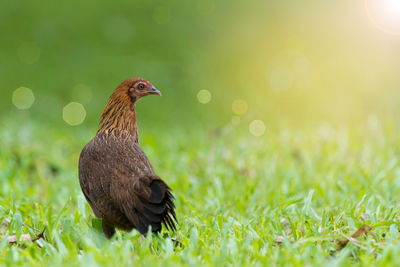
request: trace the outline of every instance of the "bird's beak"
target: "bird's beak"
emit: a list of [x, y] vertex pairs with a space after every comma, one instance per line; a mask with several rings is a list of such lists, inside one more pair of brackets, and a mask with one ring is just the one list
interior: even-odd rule
[[162, 95], [160, 91], [153, 86], [152, 89], [147, 93], [150, 94], [155, 94], [161, 96]]

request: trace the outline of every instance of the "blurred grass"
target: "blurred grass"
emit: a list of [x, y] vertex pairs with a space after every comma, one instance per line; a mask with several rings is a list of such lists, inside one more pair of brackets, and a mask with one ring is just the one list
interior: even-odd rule
[[[389, 125], [383, 125], [378, 121], [370, 121], [353, 128], [337, 128], [329, 124], [307, 130], [280, 128], [270, 129], [263, 137], [255, 138], [231, 125], [214, 131], [197, 130], [188, 134], [178, 131], [171, 133], [148, 129], [141, 139], [142, 146], [152, 162], [158, 174], [170, 184], [176, 197], [177, 212], [180, 223], [176, 233], [163, 232], [164, 238], [153, 236], [142, 241], [136, 231], [128, 233], [120, 232], [110, 242], [97, 233], [91, 210], [80, 191], [77, 175], [77, 159], [82, 147], [92, 134], [91, 130], [65, 131], [41, 128], [30, 122], [22, 124], [9, 121], [3, 125], [1, 132], [0, 161], [1, 171], [0, 204], [1, 234], [0, 263], [8, 265], [24, 264], [31, 265], [113, 265], [117, 262], [122, 265], [238, 265], [320, 265], [324, 264], [341, 265], [351, 264], [396, 265], [399, 251], [399, 233], [398, 229], [400, 180], [398, 131]], [[33, 243], [24, 240], [25, 249], [9, 245], [5, 238], [10, 235], [31, 234], [32, 238], [44, 229], [46, 238]], [[338, 241], [350, 236], [364, 224], [371, 226], [374, 235], [366, 234], [351, 242], [341, 251], [336, 251]], [[173, 239], [183, 243], [174, 249]], [[46, 132], [46, 139], [41, 138]]]
[[[300, 4], [295, 1], [229, 1], [225, 0], [163, 1], [149, 1], [137, 0], [128, 2], [84, 1], [38, 2], [31, 0], [23, 0], [18, 2], [3, 1], [0, 13], [0, 28], [3, 40], [0, 44], [0, 89], [4, 96], [0, 98], [0, 112], [8, 116], [12, 105], [10, 101], [12, 92], [21, 86], [32, 88], [36, 100], [30, 111], [35, 118], [50, 120], [53, 124], [62, 123], [61, 114], [63, 107], [72, 101], [82, 102], [88, 112], [86, 123], [96, 125], [99, 115], [95, 112], [103, 108], [107, 98], [121, 81], [131, 76], [141, 76], [153, 82], [163, 93], [163, 98], [153, 98], [150, 104], [141, 104], [142, 118], [160, 123], [178, 121], [185, 126], [197, 121], [218, 127], [230, 120], [232, 115], [231, 105], [234, 100], [240, 98], [248, 102], [250, 117], [271, 121], [285, 120], [296, 125], [325, 120], [350, 123], [367, 118], [371, 114], [389, 117], [398, 123], [399, 101], [400, 67], [399, 38], [379, 31], [367, 17], [363, 1], [346, 1], [324, 2], [312, 0]], [[196, 94], [201, 89], [210, 90], [213, 100], [205, 107], [196, 103]], [[82, 84], [87, 87], [91, 96], [85, 99], [79, 96]], [[159, 112], [155, 105], [169, 113]]]

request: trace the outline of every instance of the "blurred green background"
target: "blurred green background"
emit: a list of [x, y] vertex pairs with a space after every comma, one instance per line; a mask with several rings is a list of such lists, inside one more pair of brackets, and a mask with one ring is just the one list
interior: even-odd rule
[[[262, 120], [266, 125], [284, 121], [291, 124], [301, 124], [325, 121], [348, 123], [374, 116], [397, 121], [400, 107], [400, 38], [377, 27], [374, 17], [369, 16], [365, 1], [316, 1], [262, 1], [258, 0], [240, 1], [225, 0], [169, 1], [1, 1], [0, 16], [0, 86], [2, 94], [0, 101], [1, 117], [29, 116], [59, 127], [70, 127], [63, 119], [63, 108], [71, 102], [81, 103], [87, 114], [85, 118], [80, 105], [71, 106], [66, 115], [74, 123], [95, 128], [108, 97], [119, 83], [127, 77], [139, 76], [149, 80], [164, 93], [162, 98], [149, 97], [139, 104], [140, 120], [148, 124], [180, 126], [202, 125], [209, 128], [228, 124], [233, 120], [237, 125], [242, 117], [240, 127], [247, 128], [252, 120]], [[19, 111], [12, 101], [14, 91], [21, 87], [29, 88], [33, 92], [34, 102], [30, 107], [30, 96], [24, 90], [15, 95], [17, 101], [28, 102], [26, 111]]]
[[[400, 240], [399, 232], [400, 152], [400, 0], [274, 1], [261, 0], [81, 1], [0, 1], [0, 226], [0, 265], [59, 266], [114, 266], [115, 263], [172, 266], [220, 266], [224, 264], [250, 266], [290, 266], [317, 265], [349, 266], [348, 262], [374, 266], [399, 266]], [[101, 113], [110, 95], [122, 80], [138, 75], [152, 82], [164, 95], [144, 97], [138, 104], [139, 142], [159, 176], [173, 189], [180, 224], [178, 231], [165, 238], [153, 237], [153, 250], [147, 241], [142, 244], [136, 230], [129, 233], [118, 232], [118, 238], [108, 243], [96, 238], [92, 212], [81, 191], [78, 179], [78, 158], [83, 146], [95, 135]], [[334, 241], [349, 237], [364, 224], [370, 225], [374, 233], [359, 237], [334, 257]], [[28, 234], [33, 238], [44, 229], [46, 239], [24, 243], [26, 249], [8, 245], [5, 236]], [[183, 243], [174, 250], [171, 237]]]

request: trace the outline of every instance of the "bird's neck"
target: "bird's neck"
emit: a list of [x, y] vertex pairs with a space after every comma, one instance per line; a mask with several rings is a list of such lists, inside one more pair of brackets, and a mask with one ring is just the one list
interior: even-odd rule
[[111, 98], [102, 113], [98, 133], [103, 133], [111, 135], [116, 135], [120, 133], [129, 133], [138, 143], [138, 138], [137, 117], [135, 107], [135, 102], [129, 101], [124, 101], [120, 99], [115, 99]]

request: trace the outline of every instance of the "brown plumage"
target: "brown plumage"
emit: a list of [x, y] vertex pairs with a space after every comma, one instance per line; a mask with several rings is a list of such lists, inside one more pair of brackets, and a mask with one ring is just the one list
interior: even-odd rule
[[131, 78], [122, 82], [111, 96], [101, 116], [100, 125], [97, 134], [84, 148], [81, 153], [79, 163], [79, 179], [82, 190], [96, 217], [102, 218], [103, 232], [107, 238], [111, 238], [115, 232], [115, 227], [128, 231], [134, 228], [144, 235], [150, 226], [153, 232], [160, 232], [163, 223], [167, 229], [175, 230], [176, 217], [173, 202], [174, 198], [168, 185], [156, 175], [148, 159], [138, 144], [138, 133], [136, 119], [135, 104], [141, 97], [151, 94], [161, 94], [151, 83], [140, 78]]

